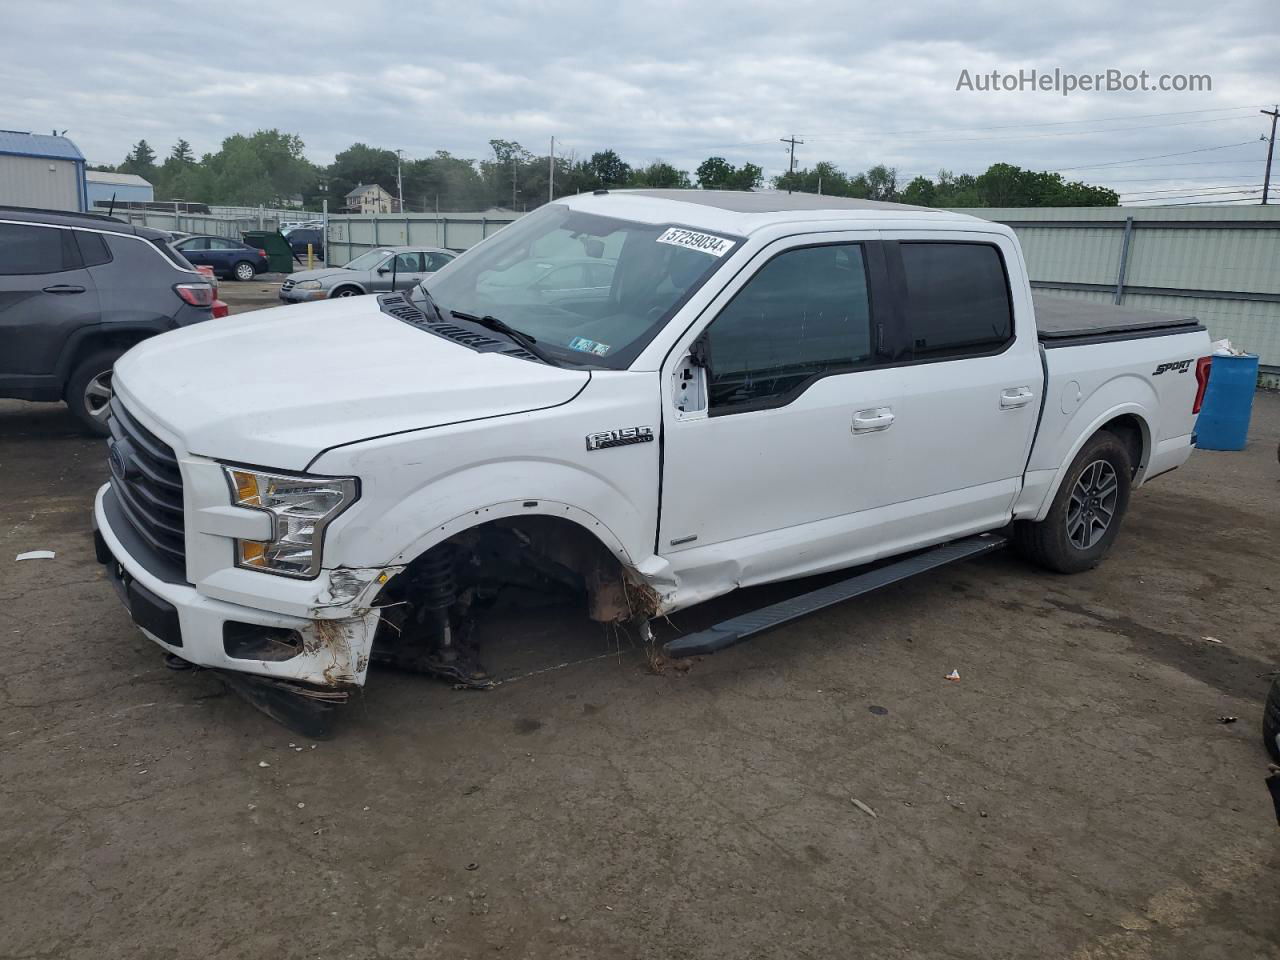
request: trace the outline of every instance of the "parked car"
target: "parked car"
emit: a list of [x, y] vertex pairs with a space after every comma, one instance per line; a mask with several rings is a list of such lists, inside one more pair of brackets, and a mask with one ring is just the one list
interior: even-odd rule
[[218, 297], [218, 280], [213, 268], [206, 265], [194, 267], [210, 284], [213, 289], [213, 299], [211, 305], [211, 318], [218, 319], [229, 315], [229, 305]]
[[[1099, 565], [1116, 540], [1132, 491], [1189, 458], [1211, 348], [1197, 320], [1033, 295], [1017, 238], [1010, 226], [938, 210], [801, 194], [646, 190], [562, 198], [522, 217], [410, 291], [256, 315], [135, 349], [120, 363], [111, 478], [94, 505], [98, 556], [124, 588], [135, 619], [165, 652], [220, 672], [273, 714], [307, 730], [363, 681], [373, 658], [476, 686], [488, 683], [471, 627], [504, 588], [570, 596], [595, 621], [631, 623], [646, 638], [650, 620], [740, 588], [901, 558], [782, 604], [668, 642], [670, 654], [706, 653], [839, 599], [1002, 546], [1008, 524], [1024, 556], [1056, 573], [1076, 573]], [[617, 250], [610, 283], [546, 304], [536, 294], [495, 302], [482, 280], [577, 245], [585, 258]], [[382, 248], [360, 258], [363, 269], [397, 254]]]
[[456, 255], [448, 250], [432, 247], [401, 246], [376, 248], [358, 256], [343, 266], [300, 271], [289, 275], [282, 284], [278, 298], [287, 303], [356, 296], [377, 292], [391, 291], [393, 280], [397, 289], [407, 289], [453, 260]]
[[241, 241], [223, 237], [199, 235], [177, 241], [173, 246], [193, 264], [211, 266], [221, 277], [243, 281], [252, 281], [257, 274], [269, 272], [269, 263], [266, 251], [249, 245]]
[[212, 286], [172, 247], [163, 231], [131, 226], [107, 216], [0, 206], [0, 396], [36, 401], [65, 401], [75, 418], [90, 432], [106, 436], [113, 363], [133, 345], [155, 334], [211, 318]]
[[286, 231], [285, 235], [295, 258], [305, 257], [309, 243], [312, 248], [313, 256], [320, 259], [324, 258], [324, 232], [322, 228], [301, 227]]

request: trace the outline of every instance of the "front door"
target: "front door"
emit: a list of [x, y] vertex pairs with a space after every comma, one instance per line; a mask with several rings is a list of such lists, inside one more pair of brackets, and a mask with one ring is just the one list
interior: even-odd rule
[[421, 252], [404, 252], [390, 258], [371, 275], [371, 289], [376, 292], [390, 291], [393, 287], [397, 290], [407, 290], [416, 285], [426, 274], [423, 269]]
[[765, 249], [721, 294], [704, 316], [711, 317], [689, 349], [673, 350], [672, 365], [664, 374], [664, 463], [658, 548], [696, 593], [699, 577], [716, 577], [707, 594], [720, 591], [726, 580], [742, 585], [846, 564], [875, 550], [874, 537], [851, 536], [850, 527], [893, 496], [884, 452], [891, 446], [901, 376], [885, 352], [883, 303], [886, 282], [880, 245], [866, 232], [780, 241]]

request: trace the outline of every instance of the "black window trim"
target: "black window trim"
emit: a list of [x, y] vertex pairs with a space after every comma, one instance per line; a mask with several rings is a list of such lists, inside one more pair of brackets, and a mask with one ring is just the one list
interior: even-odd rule
[[[114, 261], [114, 253], [102, 232], [72, 228], [73, 239], [80, 261], [79, 265], [85, 267], [104, 266]], [[106, 253], [106, 260], [89, 263], [85, 255], [85, 250], [81, 243], [81, 235], [92, 235], [97, 237]]]
[[[867, 361], [847, 364], [818, 371], [798, 383], [786, 392], [769, 397], [715, 407], [711, 404], [709, 375], [707, 385], [707, 418], [713, 418], [780, 408], [790, 405], [816, 383], [829, 377], [861, 372], [890, 365], [890, 358], [898, 352], [893, 346], [899, 338], [894, 330], [897, 311], [893, 307], [882, 241], [874, 238], [861, 239], [831, 240], [793, 245], [777, 250], [760, 263], [707, 324], [694, 342], [707, 345], [710, 332], [716, 321], [761, 272], [775, 259], [796, 251], [823, 247], [856, 245], [861, 247], [867, 292], [872, 353]], [[714, 355], [709, 359], [714, 365]]]
[[[1008, 267], [1003, 251], [996, 240], [950, 239], [940, 235], [935, 237], [899, 238], [883, 240], [891, 278], [892, 298], [897, 306], [895, 321], [897, 326], [899, 357], [891, 366], [910, 366], [986, 357], [999, 356], [1012, 348], [1017, 341], [1019, 332], [1018, 321]], [[980, 245], [994, 248], [1002, 270], [1007, 301], [1009, 305], [1010, 327], [1009, 336], [998, 346], [983, 350], [963, 350], [942, 355], [914, 357], [914, 341], [907, 314], [907, 295], [905, 273], [900, 251], [902, 244], [925, 244]]]

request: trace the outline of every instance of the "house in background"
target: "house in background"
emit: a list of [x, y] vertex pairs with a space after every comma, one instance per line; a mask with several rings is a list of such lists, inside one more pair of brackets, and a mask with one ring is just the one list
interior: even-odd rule
[[0, 204], [59, 210], [83, 211], [87, 209], [85, 171], [86, 165], [84, 156], [72, 141], [63, 136], [38, 134], [0, 129]]
[[86, 174], [87, 195], [90, 209], [101, 207], [108, 208], [114, 198], [116, 207], [123, 207], [132, 202], [151, 202], [155, 199], [153, 185], [139, 175], [88, 170]]
[[387, 213], [396, 212], [396, 200], [392, 195], [378, 184], [362, 184], [357, 186], [344, 197], [346, 210], [363, 214], [376, 213]]

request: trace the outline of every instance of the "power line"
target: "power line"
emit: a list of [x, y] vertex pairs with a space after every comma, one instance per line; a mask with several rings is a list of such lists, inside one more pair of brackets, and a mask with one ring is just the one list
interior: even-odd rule
[[1091, 169], [1140, 162], [1145, 160], [1162, 159], [1169, 157], [1181, 156], [1236, 147], [1257, 142], [1252, 140], [1235, 143], [1201, 148], [1168, 154], [1091, 164], [1079, 165], [1070, 167], [1056, 168], [1055, 172], [1061, 172], [1082, 169]]
[[[1125, 203], [1160, 202], [1188, 199], [1200, 197], [1219, 197], [1224, 203], [1233, 194], [1258, 194], [1262, 192], [1260, 187], [1252, 189], [1237, 189], [1225, 191], [1192, 193], [1181, 195], [1156, 197], [1134, 198]], [[1252, 199], [1249, 197], [1242, 197], [1241, 199]]]
[[[984, 126], [973, 126], [949, 128], [925, 128], [917, 130], [891, 130], [882, 132], [892, 135], [911, 135], [921, 133], [940, 133], [1009, 129], [1044, 126], [1057, 126], [1071, 124], [1098, 123], [1125, 120], [1131, 120], [1170, 116], [1180, 116], [1205, 113], [1251, 110], [1266, 104], [1252, 104], [1237, 107], [1223, 108], [1210, 108], [1197, 110], [1131, 115], [1121, 115], [1109, 117], [1074, 120], [1037, 122]], [[822, 139], [827, 134], [817, 134], [805, 133], [812, 139]]]
[[1158, 189], [1137, 189], [1130, 191], [1120, 191], [1121, 196], [1136, 196], [1172, 193], [1189, 189], [1200, 189], [1208, 191], [1222, 191], [1229, 192], [1236, 189], [1251, 188], [1260, 188], [1263, 184], [1255, 183], [1233, 185], [1223, 184], [1173, 187]]

